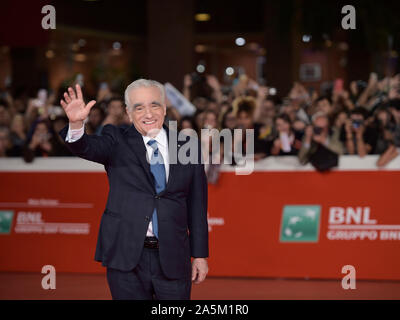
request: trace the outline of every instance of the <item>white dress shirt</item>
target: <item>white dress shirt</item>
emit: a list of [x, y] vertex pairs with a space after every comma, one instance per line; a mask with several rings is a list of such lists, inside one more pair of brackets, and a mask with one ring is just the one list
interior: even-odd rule
[[83, 128], [77, 129], [71, 129], [70, 125], [69, 124], [69, 129], [66, 137], [66, 141], [70, 143], [74, 142], [78, 140], [83, 136], [84, 132], [84, 126], [81, 127]]
[[[153, 138], [146, 136], [142, 136], [147, 153], [146, 155], [148, 162], [151, 157], [153, 153], [153, 148], [146, 143], [152, 139], [156, 140], [159, 150], [164, 160], [165, 171], [166, 175], [166, 182], [168, 182], [169, 172], [169, 163], [168, 142], [167, 135], [165, 129], [162, 127], [158, 134]], [[74, 142], [78, 140], [83, 136], [84, 132], [84, 126], [79, 129], [73, 129], [69, 128], [66, 138], [66, 141], [70, 143]], [[152, 229], [152, 222], [150, 221], [147, 232], [146, 236], [154, 236]]]

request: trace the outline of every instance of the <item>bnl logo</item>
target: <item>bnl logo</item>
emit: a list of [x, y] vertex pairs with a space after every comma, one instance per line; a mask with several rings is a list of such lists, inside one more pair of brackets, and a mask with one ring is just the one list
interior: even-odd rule
[[283, 209], [281, 225], [280, 242], [318, 242], [320, 219], [320, 215], [321, 207], [318, 205], [286, 205]]
[[10, 234], [11, 232], [12, 223], [13, 219], [14, 213], [15, 212], [7, 210], [5, 211], [1, 210], [0, 213], [0, 234]]

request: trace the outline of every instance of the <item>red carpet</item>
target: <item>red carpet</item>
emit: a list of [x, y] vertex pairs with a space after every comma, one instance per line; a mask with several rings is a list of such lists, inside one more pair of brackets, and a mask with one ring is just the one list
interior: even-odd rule
[[[330, 280], [254, 279], [246, 279], [220, 278], [210, 277], [202, 284], [193, 286], [192, 299], [211, 299], [226, 299], [230, 300], [243, 299], [265, 300], [274, 299], [390, 299], [400, 299], [400, 282], [390, 281], [357, 281], [355, 290], [343, 290], [340, 281]], [[45, 290], [40, 286], [43, 275], [30, 273], [10, 273], [2, 272], [0, 276], [0, 299], [73, 299], [78, 300], [87, 299], [91, 300], [100, 299], [111, 299], [106, 280], [105, 275], [73, 274], [57, 274], [55, 290]]]

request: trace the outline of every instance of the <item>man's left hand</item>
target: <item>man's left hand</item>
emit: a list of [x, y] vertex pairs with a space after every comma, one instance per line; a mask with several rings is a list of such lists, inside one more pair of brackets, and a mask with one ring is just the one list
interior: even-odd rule
[[207, 258], [194, 258], [192, 264], [192, 282], [193, 280], [195, 284], [198, 284], [205, 280], [206, 276], [208, 272], [208, 265]]

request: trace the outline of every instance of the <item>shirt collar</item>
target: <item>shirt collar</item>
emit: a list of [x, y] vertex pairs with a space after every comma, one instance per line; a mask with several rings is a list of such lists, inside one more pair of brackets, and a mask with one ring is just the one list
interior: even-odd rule
[[153, 139], [160, 145], [164, 147], [167, 147], [167, 137], [166, 132], [164, 128], [161, 128], [161, 129], [157, 135], [153, 138], [146, 136], [142, 136], [144, 141], [145, 145], [147, 145], [147, 142]]

